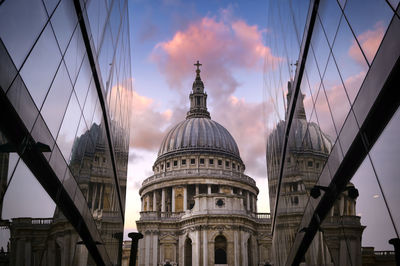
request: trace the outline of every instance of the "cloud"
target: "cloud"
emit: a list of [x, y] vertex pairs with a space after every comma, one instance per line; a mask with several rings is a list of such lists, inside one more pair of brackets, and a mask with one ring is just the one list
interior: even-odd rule
[[264, 60], [267, 56], [271, 64], [266, 70], [272, 70], [274, 65], [282, 59], [273, 55], [270, 48], [263, 44], [263, 35], [267, 30], [261, 29], [256, 25], [249, 25], [245, 20], [234, 18], [232, 5], [227, 8], [220, 10], [220, 18], [207, 16], [190, 23], [185, 29], [178, 31], [168, 40], [158, 43], [149, 57], [158, 67], [165, 77], [171, 89], [179, 92], [182, 98], [187, 99], [187, 95], [194, 77], [194, 70], [193, 63], [198, 59], [203, 65], [201, 75], [205, 84], [206, 90], [209, 95], [209, 109], [213, 106], [211, 115], [214, 120], [218, 121], [231, 132], [238, 143], [242, 158], [246, 163], [249, 174], [266, 175], [265, 162], [265, 128], [263, 124], [263, 113], [268, 113], [272, 110], [265, 112], [263, 102], [251, 102], [235, 97], [234, 93], [241, 84], [234, 76], [234, 71], [250, 72], [259, 71], [261, 76], [264, 66]]
[[221, 11], [222, 20], [211, 17], [205, 17], [189, 24], [185, 30], [176, 32], [170, 40], [158, 43], [149, 58], [154, 61], [165, 76], [170, 87], [181, 92], [188, 89], [182, 86], [191, 80], [187, 79], [193, 77], [193, 63], [198, 60], [203, 63], [202, 76], [212, 88], [218, 88], [209, 91], [213, 99], [220, 94], [226, 96], [233, 93], [239, 84], [237, 80], [233, 77], [232, 71], [235, 69], [256, 70], [257, 71], [262, 70], [264, 57], [267, 56], [276, 61], [283, 60], [278, 57], [273, 56], [269, 47], [263, 45], [262, 35], [264, 30], [260, 29], [255, 25], [248, 25], [244, 20], [232, 18], [231, 13], [228, 9]]
[[[384, 35], [385, 31], [382, 21], [378, 21], [374, 26], [373, 30], [368, 30], [364, 32], [357, 36], [357, 38], [369, 62], [373, 62], [372, 61], [378, 49]], [[348, 52], [351, 57], [355, 60], [363, 65], [365, 62], [361, 52], [360, 51], [357, 43], [354, 39], [353, 43]]]
[[[139, 148], [147, 150], [154, 150], [158, 148], [162, 139], [166, 132], [166, 128], [173, 122], [179, 121], [179, 115], [183, 120], [184, 114], [184, 110], [178, 107], [178, 106], [173, 109], [168, 109], [164, 111], [158, 111], [155, 103], [153, 99], [140, 95], [135, 90], [132, 94], [133, 96], [131, 112], [131, 146], [135, 148]], [[178, 119], [175, 121], [172, 119]], [[172, 114], [176, 113], [176, 115]]]
[[[265, 145], [265, 128], [262, 115], [264, 106], [262, 102], [249, 102], [244, 99], [240, 99], [231, 95], [228, 99], [228, 101], [222, 102], [212, 114], [215, 121], [220, 122], [232, 135], [238, 144], [242, 159], [246, 165], [247, 171], [246, 171], [249, 175], [266, 176], [265, 153], [266, 146]], [[272, 110], [270, 107], [269, 110], [264, 110], [271, 114]]]

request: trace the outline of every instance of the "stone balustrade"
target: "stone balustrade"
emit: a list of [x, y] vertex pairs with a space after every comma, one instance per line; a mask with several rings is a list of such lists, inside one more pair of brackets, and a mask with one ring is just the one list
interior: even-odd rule
[[[142, 211], [144, 212], [140, 212], [140, 220], [146, 220], [144, 221], [155, 220], [171, 220], [176, 221], [181, 219], [187, 213], [183, 212], [170, 212], [150, 211]], [[272, 219], [270, 213], [251, 213], [251, 217], [259, 221], [260, 222], [268, 222]]]
[[178, 170], [168, 171], [161, 173], [155, 174], [149, 177], [143, 181], [142, 185], [144, 186], [156, 181], [163, 179], [182, 177], [182, 178], [205, 177], [212, 177], [219, 176], [228, 178], [240, 181], [249, 183], [255, 186], [256, 182], [252, 178], [242, 173], [230, 170], [212, 169], [182, 169]]

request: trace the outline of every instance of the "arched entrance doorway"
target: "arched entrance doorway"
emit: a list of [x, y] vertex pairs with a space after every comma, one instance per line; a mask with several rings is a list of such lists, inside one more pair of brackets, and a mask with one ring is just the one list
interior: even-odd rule
[[190, 238], [188, 238], [185, 240], [184, 253], [184, 265], [187, 266], [191, 266], [192, 264], [192, 242]]
[[221, 235], [220, 235], [215, 238], [214, 255], [214, 260], [215, 264], [227, 264], [227, 241], [225, 237]]

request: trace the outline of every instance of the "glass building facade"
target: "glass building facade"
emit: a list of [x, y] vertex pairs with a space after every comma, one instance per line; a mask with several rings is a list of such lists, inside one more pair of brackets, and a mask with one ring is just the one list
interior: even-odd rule
[[128, 4], [128, 0], [11, 0], [0, 1], [0, 208], [0, 265], [116, 265], [121, 263], [125, 199], [129, 145], [129, 110], [132, 90]]
[[267, 43], [276, 57], [267, 57], [264, 78], [267, 100], [274, 108], [273, 114], [268, 121], [267, 158], [270, 204], [272, 219], [272, 240], [271, 265], [395, 265], [399, 255], [400, 210], [397, 206], [399, 199], [400, 125], [399, 96], [398, 89], [400, 82], [400, 12], [399, 1], [320, 0], [300, 1], [271, 1], [269, 5]]

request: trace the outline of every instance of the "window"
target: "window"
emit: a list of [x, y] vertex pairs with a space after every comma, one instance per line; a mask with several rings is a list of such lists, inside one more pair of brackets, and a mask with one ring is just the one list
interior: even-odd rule
[[313, 166], [313, 162], [312, 161], [308, 161], [307, 164], [308, 167], [312, 167]]
[[214, 250], [214, 254], [215, 258], [214, 257], [215, 264], [227, 264], [227, 241], [225, 237], [221, 235], [220, 235], [215, 238]]
[[240, 165], [238, 165], [237, 168], [238, 172], [240, 169]]
[[200, 164], [204, 164], [205, 162], [204, 158], [200, 158]]
[[183, 159], [181, 162], [182, 165], [186, 165], [186, 159]]
[[317, 161], [316, 166], [316, 168], [319, 168], [320, 165]]
[[176, 160], [174, 160], [173, 163], [174, 166], [177, 166], [178, 165], [178, 161]]
[[164, 167], [164, 164], [161, 164], [161, 168], [163, 171]]
[[226, 167], [230, 167], [230, 165], [229, 161], [226, 161], [225, 164]]
[[192, 158], [190, 162], [192, 163], [190, 164], [195, 164], [195, 159]]
[[167, 168], [171, 167], [170, 166], [170, 162], [167, 162]]
[[232, 163], [232, 168], [235, 169], [236, 167], [235, 163]]
[[218, 166], [222, 166], [222, 160], [218, 160]]
[[213, 159], [209, 159], [209, 164], [212, 165], [214, 164], [214, 160]]
[[218, 193], [219, 192], [219, 188], [218, 185], [212, 185], [211, 188], [211, 193]]
[[291, 198], [292, 204], [294, 205], [298, 205], [299, 201], [298, 196], [295, 196]]

